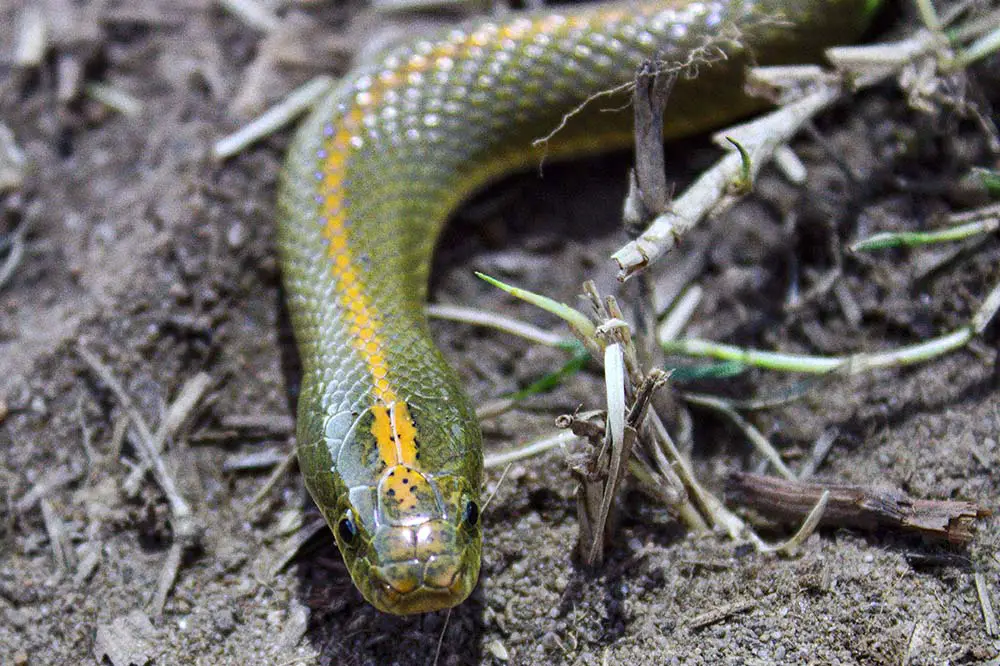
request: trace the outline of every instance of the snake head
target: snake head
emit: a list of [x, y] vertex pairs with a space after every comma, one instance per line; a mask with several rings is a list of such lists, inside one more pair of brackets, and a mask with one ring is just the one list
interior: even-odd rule
[[[478, 580], [482, 536], [479, 518], [478, 497], [465, 479], [452, 475], [434, 477], [405, 465], [397, 465], [385, 470], [376, 488], [360, 488], [350, 493], [350, 503], [336, 521], [329, 521], [353, 580], [367, 601], [382, 611], [400, 615], [429, 612], [453, 607], [467, 598]], [[374, 517], [366, 521], [361, 516]]]

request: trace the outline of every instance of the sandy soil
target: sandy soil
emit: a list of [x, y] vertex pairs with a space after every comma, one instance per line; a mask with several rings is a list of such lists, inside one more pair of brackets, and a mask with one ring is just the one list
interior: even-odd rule
[[[13, 132], [30, 165], [23, 186], [0, 195], [0, 236], [25, 230], [22, 256], [0, 298], [0, 664], [97, 664], [112, 645], [114, 664], [427, 664], [478, 664], [960, 664], [999, 663], [1000, 637], [988, 634], [974, 582], [977, 572], [994, 604], [1000, 604], [1000, 529], [984, 520], [971, 547], [959, 549], [889, 533], [823, 529], [793, 558], [761, 555], [720, 535], [691, 537], [663, 507], [634, 491], [624, 495], [621, 528], [602, 568], [589, 573], [575, 561], [575, 486], [562, 451], [514, 465], [487, 510], [482, 583], [445, 624], [445, 613], [402, 619], [376, 613], [354, 592], [330, 537], [322, 530], [292, 557], [299, 527], [316, 520], [293, 466], [257, 508], [250, 505], [272, 468], [237, 472], [226, 467], [253, 452], [280, 459], [288, 449], [297, 376], [296, 357], [281, 299], [274, 235], [274, 187], [289, 128], [221, 164], [210, 158], [211, 143], [315, 73], [342, 73], [359, 39], [345, 22], [360, 6], [291, 4], [282, 29], [268, 38], [204, 0], [126, 3], [50, 1], [0, 6], [0, 118]], [[801, 189], [768, 170], [746, 202], [686, 239], [676, 258], [654, 271], [663, 292], [687, 267], [706, 292], [688, 333], [739, 344], [821, 354], [883, 349], [929, 338], [964, 324], [1000, 276], [1000, 246], [994, 236], [937, 264], [950, 250], [897, 251], [854, 257], [840, 245], [881, 229], [926, 228], [942, 214], [976, 204], [956, 183], [973, 166], [998, 166], [976, 125], [947, 112], [931, 117], [913, 111], [888, 87], [862, 96], [822, 117], [815, 136], [795, 143], [811, 174]], [[829, 382], [787, 407], [746, 414], [798, 468], [823, 431], [839, 433], [819, 476], [858, 484], [894, 486], [920, 498], [972, 500], [996, 509], [1000, 457], [995, 326], [972, 345], [929, 364]], [[608, 255], [625, 240], [617, 224], [628, 159], [616, 155], [509, 178], [465, 207], [446, 234], [435, 272], [434, 300], [498, 310], [550, 328], [555, 322], [474, 279], [474, 268], [572, 303], [587, 277], [608, 293], [619, 293]], [[163, 460], [204, 531], [198, 548], [185, 552], [161, 613], [154, 612], [158, 580], [179, 537], [166, 497], [149, 475], [129, 483], [139, 456], [121, 402], [81, 356], [81, 346], [106, 364], [154, 431], [185, 382], [206, 372], [211, 385], [189, 421], [168, 440]], [[500, 334], [451, 323], [434, 325], [439, 340], [478, 403], [524, 386], [564, 362], [563, 355]], [[601, 404], [601, 376], [593, 368], [484, 426], [488, 450], [500, 450], [552, 432], [555, 415]], [[711, 413], [695, 410], [693, 459], [700, 478], [721, 495], [727, 472], [760, 467], [741, 434]], [[50, 48], [39, 67], [12, 67], [14, 36], [30, 5], [50, 20]], [[736, 397], [775, 393], [795, 379], [752, 371], [733, 379], [684, 386]], [[671, 146], [672, 177], [684, 184], [715, 156], [704, 139]], [[79, 90], [93, 82], [121, 88], [143, 104], [136, 115], [118, 114]], [[807, 294], [841, 254], [844, 268], [834, 287], [793, 310], [786, 306], [791, 284]], [[990, 108], [981, 91], [998, 90], [988, 67], [975, 73], [968, 96]], [[761, 532], [773, 540], [789, 533], [772, 525]], [[696, 619], [721, 608], [718, 620], [703, 626]]]

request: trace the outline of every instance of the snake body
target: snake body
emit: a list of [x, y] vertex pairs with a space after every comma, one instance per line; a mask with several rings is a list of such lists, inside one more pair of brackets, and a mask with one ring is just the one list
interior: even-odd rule
[[[860, 33], [878, 0], [669, 0], [563, 7], [475, 21], [397, 46], [348, 75], [315, 109], [295, 136], [279, 186], [279, 239], [283, 277], [304, 372], [298, 406], [297, 451], [305, 484], [332, 530], [354, 583], [369, 602], [384, 611], [405, 615], [450, 607], [466, 599], [478, 580], [482, 540], [478, 506], [482, 475], [482, 443], [477, 420], [458, 380], [432, 342], [423, 310], [434, 241], [450, 212], [473, 190], [511, 170], [537, 163], [541, 154], [530, 141], [547, 134], [591, 94], [627, 83], [642, 60], [682, 63], [698, 52], [715, 62], [676, 84], [668, 110], [667, 135], [688, 133], [727, 121], [754, 108], [741, 92], [742, 71], [750, 61], [767, 64], [815, 60], [824, 46], [853, 39]], [[597, 114], [593, 103], [569, 120], [545, 147], [548, 157], [564, 157], [629, 145], [630, 113]]]

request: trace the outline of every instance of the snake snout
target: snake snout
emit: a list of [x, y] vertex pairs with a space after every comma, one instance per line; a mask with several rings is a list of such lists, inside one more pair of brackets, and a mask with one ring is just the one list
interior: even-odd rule
[[460, 578], [464, 566], [459, 557], [446, 556], [448, 557], [436, 557], [426, 562], [416, 560], [373, 567], [371, 572], [386, 587], [399, 594], [407, 594], [422, 588], [434, 590], [450, 590]]
[[382, 555], [381, 561], [373, 562], [369, 572], [375, 604], [381, 609], [396, 613], [416, 613], [442, 609], [456, 605], [466, 598], [474, 585], [478, 573], [471, 570], [465, 550], [455, 527], [444, 521], [435, 520], [412, 526], [396, 526], [385, 530], [376, 536], [382, 547], [376, 550]]
[[467, 567], [459, 556], [436, 556], [427, 561], [415, 560], [375, 566], [370, 570], [376, 606], [383, 610], [399, 614], [420, 613], [448, 608], [456, 605], [465, 599], [470, 591], [466, 574]]

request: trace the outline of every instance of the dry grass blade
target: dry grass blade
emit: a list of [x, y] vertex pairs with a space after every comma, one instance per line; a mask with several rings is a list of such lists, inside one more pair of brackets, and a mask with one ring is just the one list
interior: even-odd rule
[[760, 431], [745, 419], [729, 404], [725, 400], [709, 396], [690, 394], [682, 394], [683, 398], [690, 403], [715, 410], [729, 418], [744, 434], [753, 445], [767, 460], [777, 472], [787, 479], [794, 479], [795, 475], [787, 466], [781, 458], [780, 454]]
[[42, 498], [40, 504], [55, 568], [58, 574], [65, 574], [73, 565], [73, 551], [69, 544], [65, 524], [55, 511], [48, 499]]
[[183, 422], [209, 384], [208, 376], [200, 373], [186, 383], [155, 437], [129, 395], [112, 371], [92, 352], [83, 344], [79, 344], [77, 352], [95, 374], [110, 388], [125, 411], [139, 435], [137, 439], [138, 450], [144, 464], [149, 466], [170, 507], [175, 537], [159, 575], [158, 584], [150, 601], [150, 609], [155, 616], [161, 613], [167, 596], [176, 578], [185, 551], [196, 546], [202, 538], [203, 528], [178, 488], [176, 482], [161, 456], [161, 449], [168, 433]]
[[552, 449], [566, 446], [578, 437], [572, 432], [561, 432], [554, 435], [542, 438], [513, 449], [486, 455], [484, 459], [484, 469], [495, 469], [503, 467], [511, 463], [534, 457]]
[[219, 0], [220, 5], [249, 26], [262, 32], [270, 32], [276, 29], [280, 22], [277, 16], [265, 5], [255, 0]]
[[19, 67], [28, 68], [39, 67], [43, 62], [48, 44], [48, 27], [44, 11], [40, 6], [29, 4], [21, 12], [17, 43], [15, 47], [13, 60]]
[[594, 566], [602, 562], [606, 531], [610, 523], [612, 507], [631, 446], [635, 438], [635, 429], [626, 430], [626, 407], [624, 358], [620, 345], [612, 344], [605, 349], [605, 375], [607, 406], [607, 424], [603, 444], [597, 456], [591, 459], [589, 468], [579, 474], [581, 484], [576, 497], [580, 522], [579, 553], [587, 566]]
[[751, 610], [757, 606], [759, 601], [755, 599], [744, 599], [729, 603], [691, 618], [684, 623], [689, 629], [696, 630], [714, 624], [734, 615]]
[[273, 107], [256, 119], [230, 135], [218, 140], [214, 145], [212, 151], [213, 157], [220, 160], [233, 156], [251, 144], [265, 137], [289, 123], [307, 110], [333, 86], [333, 78], [326, 76], [317, 76], [288, 95], [283, 102]]
[[325, 519], [317, 519], [300, 528], [288, 539], [280, 545], [277, 553], [267, 559], [262, 573], [265, 581], [272, 581], [292, 560], [309, 540], [324, 530], [327, 525]]
[[46, 471], [40, 479], [20, 498], [13, 505], [14, 513], [20, 515], [30, 510], [45, 497], [62, 487], [79, 479], [83, 474], [82, 470], [64, 464]]
[[[25, 153], [18, 144], [14, 134], [6, 124], [0, 122], [0, 194], [20, 189], [24, 181], [27, 169], [27, 159]], [[18, 228], [23, 230], [18, 234], [21, 238], [28, 227], [28, 223], [22, 223]]]
[[978, 598], [985, 626], [986, 633], [992, 637], [1000, 636], [1000, 632], [990, 596], [989, 586], [986, 584], [985, 577], [982, 572], [974, 572], [974, 581]]
[[[182, 386], [177, 396], [168, 408], [165, 416], [149, 443], [151, 450], [158, 454], [162, 451], [167, 441], [177, 433], [191, 417], [196, 407], [207, 391], [211, 384], [211, 377], [206, 373], [200, 372], [187, 380]], [[142, 478], [149, 469], [150, 463], [144, 460], [131, 472], [124, 485], [127, 493], [133, 494], [141, 482]]]
[[567, 342], [565, 338], [521, 321], [494, 313], [475, 308], [445, 304], [429, 304], [424, 308], [428, 315], [435, 318], [465, 323], [492, 328], [515, 335], [529, 341], [548, 346], [558, 347]]
[[829, 490], [824, 490], [816, 504], [807, 516], [798, 530], [792, 537], [783, 543], [772, 546], [758, 545], [759, 550], [764, 553], [776, 553], [788, 556], [794, 556], [803, 543], [813, 534], [820, 524], [823, 516], [829, 504], [830, 494]]
[[251, 500], [249, 506], [251, 509], [257, 506], [276, 485], [281, 478], [288, 472], [297, 460], [294, 440], [289, 445], [287, 452], [279, 464], [273, 469], [271, 473]]

